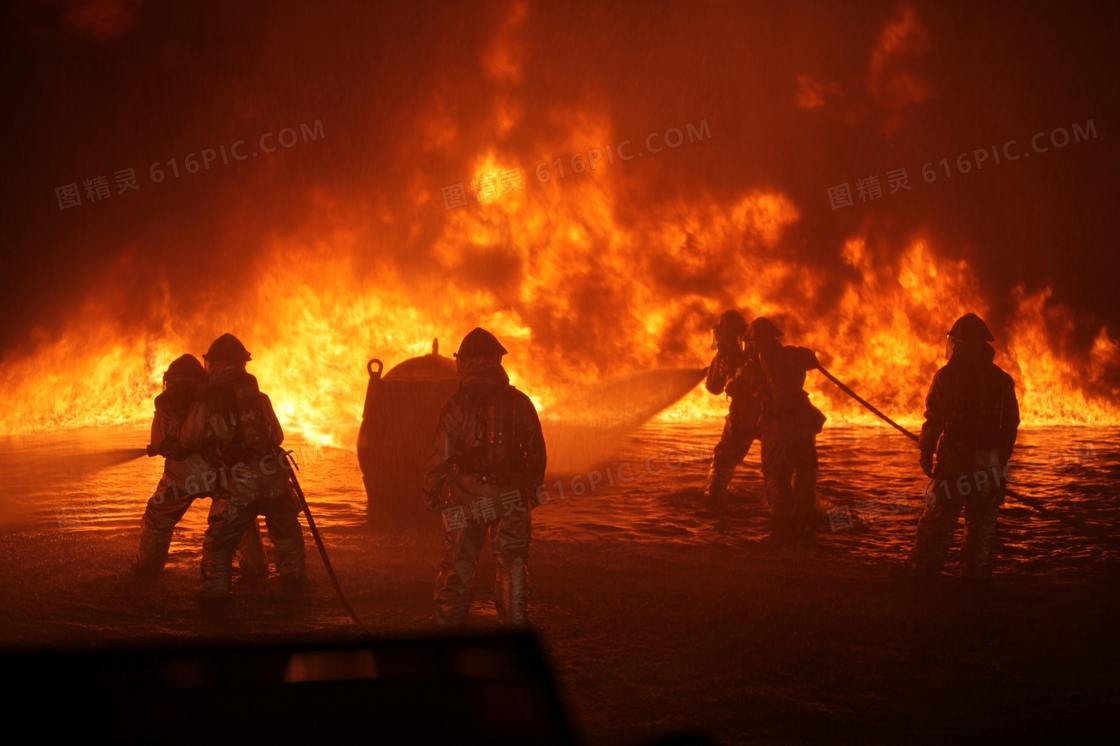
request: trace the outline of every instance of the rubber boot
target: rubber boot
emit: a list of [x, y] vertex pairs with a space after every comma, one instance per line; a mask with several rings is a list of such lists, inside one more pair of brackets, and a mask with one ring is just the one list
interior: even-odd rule
[[236, 555], [238, 572], [242, 582], [252, 585], [260, 585], [267, 580], [269, 572], [268, 560], [261, 539], [258, 523], [255, 519], [242, 536]]
[[499, 617], [503, 623], [513, 626], [523, 626], [528, 624], [528, 575], [527, 562], [522, 558], [515, 558], [501, 563], [497, 569], [495, 595], [495, 601]]

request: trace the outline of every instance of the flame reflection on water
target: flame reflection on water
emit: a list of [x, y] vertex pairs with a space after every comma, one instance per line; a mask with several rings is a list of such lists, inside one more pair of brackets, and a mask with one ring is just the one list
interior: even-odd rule
[[[576, 474], [550, 475], [546, 485], [549, 502], [534, 512], [534, 534], [539, 540], [565, 542], [647, 542], [740, 544], [761, 540], [767, 532], [756, 443], [732, 485], [735, 498], [727, 510], [714, 510], [700, 499], [708, 457], [720, 430], [718, 421], [651, 424], [623, 440], [614, 459]], [[1010, 474], [1016, 489], [1046, 503], [1056, 514], [1073, 515], [1088, 522], [1081, 533], [1009, 500], [1001, 514], [1001, 572], [1072, 575], [1089, 572], [1115, 559], [1120, 548], [1116, 486], [1120, 481], [1120, 428], [1047, 427], [1023, 429]], [[6, 529], [38, 533], [77, 532], [94, 538], [136, 533], [145, 502], [160, 475], [160, 459], [140, 458], [105, 467], [99, 454], [141, 443], [146, 433], [140, 428], [123, 426], [3, 439], [0, 443], [0, 464], [6, 477], [2, 513]], [[927, 483], [918, 470], [913, 445], [887, 428], [857, 426], [827, 428], [818, 440], [821, 459], [819, 494], [825, 516], [820, 533], [820, 550], [832, 560], [902, 559], [909, 547]], [[301, 478], [324, 531], [365, 531], [366, 498], [353, 452], [293, 442], [303, 468]], [[197, 561], [208, 503], [204, 500], [190, 510], [173, 538], [171, 565]], [[438, 532], [438, 516], [433, 516], [433, 535]]]

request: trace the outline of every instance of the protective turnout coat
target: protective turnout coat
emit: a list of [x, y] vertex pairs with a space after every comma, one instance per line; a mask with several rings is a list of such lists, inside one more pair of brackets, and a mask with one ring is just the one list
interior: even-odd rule
[[544, 479], [547, 456], [538, 416], [529, 398], [508, 383], [508, 377], [500, 365], [471, 360], [461, 378], [461, 386], [444, 407], [437, 427], [425, 489], [428, 507], [442, 512], [447, 546], [437, 579], [434, 601], [436, 623], [444, 625], [462, 624], [469, 611], [477, 560], [488, 535], [492, 541], [496, 563], [495, 600], [499, 616], [507, 623], [518, 625], [527, 623], [528, 587], [528, 552], [531, 530], [531, 512]]

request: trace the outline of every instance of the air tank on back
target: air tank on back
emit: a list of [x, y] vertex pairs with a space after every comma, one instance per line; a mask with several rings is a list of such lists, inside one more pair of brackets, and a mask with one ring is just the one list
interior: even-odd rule
[[440, 519], [425, 508], [421, 489], [440, 410], [458, 387], [458, 376], [454, 359], [439, 355], [438, 340], [433, 340], [432, 353], [403, 361], [382, 376], [383, 363], [376, 358], [369, 361], [367, 368], [370, 376], [358, 442], [358, 457], [367, 494], [367, 513], [370, 524], [377, 528], [403, 532], [438, 531]]

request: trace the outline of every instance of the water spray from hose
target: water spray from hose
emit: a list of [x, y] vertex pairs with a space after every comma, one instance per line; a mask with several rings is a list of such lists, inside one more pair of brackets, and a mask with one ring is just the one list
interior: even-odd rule
[[549, 450], [549, 469], [552, 474], [575, 473], [592, 467], [607, 460], [615, 453], [625, 437], [689, 393], [705, 376], [707, 368], [664, 368], [619, 376], [587, 386], [571, 394], [542, 413], [542, 424]]

